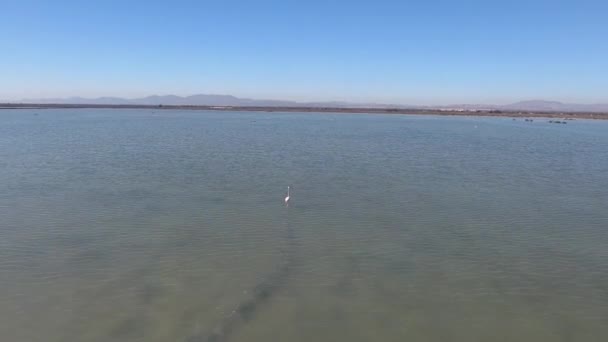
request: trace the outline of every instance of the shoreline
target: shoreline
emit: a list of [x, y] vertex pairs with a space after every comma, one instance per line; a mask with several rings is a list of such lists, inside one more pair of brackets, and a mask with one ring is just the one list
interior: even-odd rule
[[608, 113], [594, 112], [566, 112], [544, 111], [514, 111], [492, 110], [468, 110], [413, 109], [397, 108], [318, 107], [275, 107], [243, 106], [211, 106], [189, 105], [113, 105], [91, 104], [28, 104], [0, 103], [0, 110], [5, 109], [145, 109], [168, 110], [197, 110], [220, 111], [263, 112], [292, 112], [315, 113], [340, 113], [363, 114], [383, 114], [460, 116], [506, 117], [517, 118], [548, 118], [581, 119], [608, 120]]

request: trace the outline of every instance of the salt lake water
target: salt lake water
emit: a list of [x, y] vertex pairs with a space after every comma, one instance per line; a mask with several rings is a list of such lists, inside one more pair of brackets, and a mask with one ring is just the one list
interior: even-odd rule
[[[567, 124], [550, 124], [546, 118], [530, 122], [501, 118], [389, 115], [86, 109], [0, 110], [0, 335], [3, 341], [45, 342], [74, 341], [513, 341], [608, 341], [608, 121], [569, 120]], [[288, 184], [292, 190], [289, 208], [283, 202]]]

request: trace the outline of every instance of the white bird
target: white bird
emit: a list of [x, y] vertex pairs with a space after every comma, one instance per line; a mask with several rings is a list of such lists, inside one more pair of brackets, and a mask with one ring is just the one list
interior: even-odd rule
[[290, 199], [290, 186], [288, 186], [287, 196], [286, 196], [284, 200], [286, 204], [288, 204]]

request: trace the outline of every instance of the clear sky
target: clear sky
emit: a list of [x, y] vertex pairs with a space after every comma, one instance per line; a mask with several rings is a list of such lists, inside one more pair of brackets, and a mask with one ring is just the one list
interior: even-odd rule
[[189, 95], [199, 93], [229, 94], [246, 97], [303, 100], [325, 100], [372, 101], [409, 104], [493, 103], [499, 104], [528, 99], [543, 99], [585, 103], [608, 102], [608, 1], [515, 0], [485, 1], [392, 0], [348, 1], [317, 0], [249, 1], [216, 0], [212, 1], [60, 1], [0, 0], [0, 101], [28, 98], [78, 96], [90, 97], [105, 96], [135, 97], [156, 94]]

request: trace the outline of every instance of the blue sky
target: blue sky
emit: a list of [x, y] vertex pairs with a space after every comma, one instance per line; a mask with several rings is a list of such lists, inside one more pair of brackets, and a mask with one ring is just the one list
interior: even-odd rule
[[52, 1], [0, 0], [0, 100], [47, 97], [82, 96], [88, 97], [107, 96], [135, 97], [156, 94], [186, 95], [200, 93], [232, 94], [245, 97], [302, 100], [340, 100], [420, 104], [479, 103], [503, 103], [538, 98], [583, 103], [608, 102], [608, 1], [511, 0], [495, 1], [410, 1], [386, 0], [364, 1], [229, 1]]

